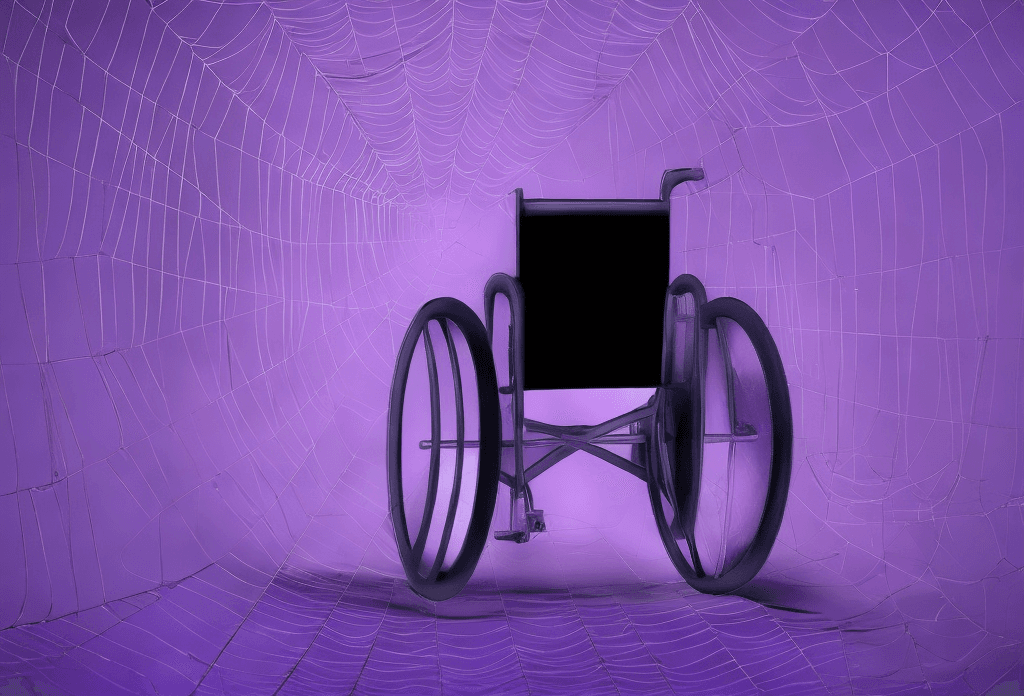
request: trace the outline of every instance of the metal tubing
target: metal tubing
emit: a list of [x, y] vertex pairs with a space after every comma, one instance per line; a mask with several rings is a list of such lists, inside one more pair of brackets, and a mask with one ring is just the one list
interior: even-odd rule
[[613, 418], [594, 426], [563, 426], [548, 424], [539, 421], [527, 419], [525, 423], [528, 431], [551, 435], [558, 437], [564, 434], [571, 434], [581, 436], [585, 434], [588, 440], [598, 436], [602, 436], [629, 425], [653, 416], [656, 411], [655, 405], [645, 404], [645, 405], [619, 416]]
[[608, 214], [623, 214], [639, 216], [669, 216], [669, 202], [658, 199], [591, 199], [587, 200], [573, 199], [523, 199], [523, 217], [543, 216], [593, 215]]
[[698, 181], [704, 179], [704, 171], [700, 168], [683, 168], [664, 171], [659, 190], [660, 198], [652, 199], [523, 199], [522, 189], [516, 189], [518, 213], [521, 217], [542, 216], [621, 214], [644, 216], [668, 216], [670, 209], [670, 196], [674, 187], [686, 181]]
[[428, 377], [430, 392], [431, 414], [431, 440], [432, 444], [428, 480], [428, 485], [421, 522], [413, 548], [413, 558], [418, 564], [421, 560], [428, 534], [437, 492], [440, 463], [440, 402], [439, 385], [435, 353], [427, 322], [423, 330], [424, 345], [428, 368]]
[[620, 456], [608, 451], [604, 448], [581, 442], [576, 445], [580, 450], [600, 458], [646, 482], [647, 480], [647, 473], [645, 469]]
[[[611, 434], [592, 438], [589, 443], [599, 445], [622, 445], [643, 444], [647, 439], [641, 434]], [[536, 448], [563, 444], [574, 439], [571, 435], [566, 438], [541, 438], [523, 439], [523, 448]], [[460, 441], [456, 440], [440, 440], [440, 449], [453, 449], [457, 447]], [[480, 445], [478, 440], [463, 440], [462, 445], [466, 448], [474, 449]], [[432, 440], [421, 440], [418, 447], [423, 450], [428, 449], [432, 446]], [[515, 446], [514, 440], [503, 440], [501, 444], [502, 448], [511, 448]], [[707, 437], [728, 438], [732, 436], [724, 434], [720, 435], [715, 434]], [[755, 440], [757, 435], [744, 438], [738, 441]], [[731, 440], [725, 439], [707, 441], [724, 442]]]
[[497, 294], [503, 294], [509, 302], [511, 332], [510, 341], [509, 384], [511, 388], [513, 416], [513, 442], [516, 473], [512, 500], [525, 494], [526, 481], [523, 452], [524, 426], [524, 337], [523, 333], [524, 299], [523, 290], [517, 279], [503, 273], [498, 273], [491, 276], [485, 287], [485, 320], [488, 338], [493, 350], [494, 325], [494, 304]]

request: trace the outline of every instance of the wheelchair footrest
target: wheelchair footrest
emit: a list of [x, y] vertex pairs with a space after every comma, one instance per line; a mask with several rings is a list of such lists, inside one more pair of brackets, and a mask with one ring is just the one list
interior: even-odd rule
[[525, 512], [525, 516], [518, 519], [516, 524], [525, 526], [525, 530], [512, 530], [494, 531], [494, 537], [496, 540], [507, 541], [514, 541], [517, 543], [523, 543], [528, 542], [532, 533], [546, 532], [546, 526], [543, 515], [543, 510], [531, 510]]
[[494, 539], [501, 541], [513, 541], [517, 543], [524, 543], [529, 540], [529, 534], [526, 532], [511, 530], [507, 530], [503, 531], [494, 531]]

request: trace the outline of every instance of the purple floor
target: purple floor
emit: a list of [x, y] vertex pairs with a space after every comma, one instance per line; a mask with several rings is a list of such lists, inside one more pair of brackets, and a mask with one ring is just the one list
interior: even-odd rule
[[[0, 0], [0, 696], [94, 694], [574, 693], [1023, 695], [1024, 674], [1024, 4], [1019, 0], [625, 2], [621, 0], [501, 2]], [[523, 546], [490, 541], [466, 591], [438, 605], [413, 595], [404, 579], [388, 514], [384, 436], [394, 359], [407, 326], [425, 300], [452, 295], [482, 312], [484, 282], [494, 272], [515, 273], [514, 188], [533, 198], [654, 198], [664, 169], [702, 166], [707, 178], [679, 186], [671, 199], [671, 275], [694, 273], [713, 297], [740, 297], [764, 318], [782, 355], [795, 419], [793, 473], [782, 531], [761, 574], [733, 596], [703, 596], [682, 583], [661, 546], [644, 483], [581, 453], [537, 479], [534, 492], [550, 529]], [[643, 403], [648, 394], [528, 394], [528, 417], [590, 424]]]

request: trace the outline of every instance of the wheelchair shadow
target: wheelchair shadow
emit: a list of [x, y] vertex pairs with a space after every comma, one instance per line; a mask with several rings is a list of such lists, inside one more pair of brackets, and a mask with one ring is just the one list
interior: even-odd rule
[[829, 603], [830, 599], [824, 588], [795, 584], [778, 580], [755, 578], [732, 594], [758, 603], [768, 608], [798, 614], [824, 615], [832, 613]]
[[836, 627], [858, 622], [878, 609], [878, 602], [870, 601], [854, 584], [837, 577], [824, 580], [820, 577], [811, 577], [788, 571], [786, 577], [757, 577], [731, 594], [757, 603], [774, 612], [783, 612], [792, 621], [799, 617], [812, 621], [816, 620]]

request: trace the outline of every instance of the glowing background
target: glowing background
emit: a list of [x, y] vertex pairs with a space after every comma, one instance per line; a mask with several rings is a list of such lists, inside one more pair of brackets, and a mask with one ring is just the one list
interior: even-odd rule
[[[590, 693], [1019, 693], [1024, 646], [1024, 5], [1018, 1], [677, 3], [670, 8], [631, 2], [248, 2], [0, 0], [0, 688], [60, 694], [441, 692]], [[412, 314], [428, 298], [450, 294], [481, 310], [483, 284], [493, 271], [514, 272], [512, 188], [532, 197], [654, 197], [664, 168], [704, 166], [706, 181], [679, 187], [673, 201], [672, 274], [693, 272], [715, 296], [734, 295], [754, 306], [772, 329], [789, 379], [796, 425], [793, 481], [783, 529], [768, 564], [745, 598], [699, 596], [679, 581], [660, 547], [643, 483], [577, 454], [534, 488], [551, 532], [522, 547], [491, 543], [465, 596], [436, 607], [415, 597], [404, 584], [385, 510], [384, 424], [395, 352]], [[532, 417], [590, 423], [636, 404], [621, 394], [579, 402], [557, 395], [533, 399]]]

